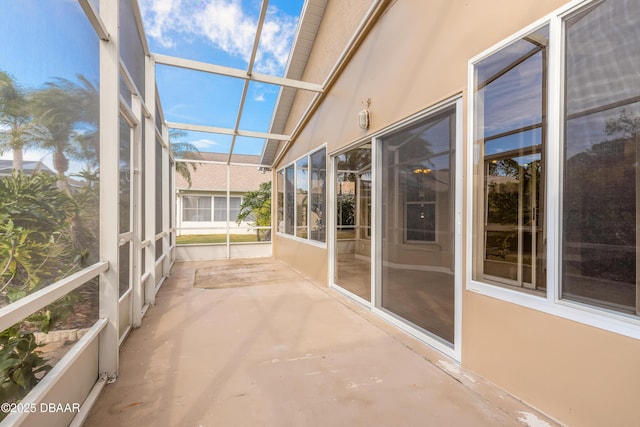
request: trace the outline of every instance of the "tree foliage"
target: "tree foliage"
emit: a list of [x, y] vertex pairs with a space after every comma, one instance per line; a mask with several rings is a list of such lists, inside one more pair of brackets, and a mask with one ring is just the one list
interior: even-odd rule
[[[259, 190], [246, 192], [239, 209], [240, 211], [237, 218], [237, 225], [244, 221], [248, 221], [254, 227], [267, 227], [271, 225], [271, 180], [260, 184]], [[256, 232], [258, 241], [265, 241], [270, 240], [270, 230], [256, 229]]]
[[187, 182], [189, 187], [191, 187], [193, 183], [192, 182], [191, 171], [195, 172], [200, 163], [188, 162], [181, 162], [180, 159], [197, 160], [202, 160], [202, 156], [199, 150], [193, 144], [180, 140], [186, 136], [186, 132], [178, 129], [171, 129], [169, 132], [170, 143], [172, 151], [176, 159], [175, 168], [177, 173], [183, 177]]

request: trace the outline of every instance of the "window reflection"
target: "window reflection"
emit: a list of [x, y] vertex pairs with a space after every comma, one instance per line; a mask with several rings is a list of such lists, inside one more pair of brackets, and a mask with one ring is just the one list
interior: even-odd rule
[[455, 108], [449, 108], [382, 138], [382, 153], [381, 188], [383, 231], [381, 250], [381, 308], [413, 324], [448, 344], [452, 344], [454, 339], [454, 261], [455, 255], [454, 230], [455, 172], [454, 168], [455, 132]]
[[308, 174], [309, 166], [308, 157], [306, 156], [296, 162], [296, 231], [295, 236], [303, 238], [308, 238], [308, 216], [309, 178]]
[[545, 26], [504, 48], [477, 64], [475, 70], [476, 74], [475, 137], [483, 153], [482, 171], [484, 200], [481, 208], [484, 213], [482, 248], [477, 248], [482, 254], [481, 278], [515, 286], [540, 290], [545, 288], [544, 243], [544, 151], [546, 104], [546, 59], [549, 27]]
[[563, 298], [602, 306], [623, 312], [638, 313], [636, 303], [637, 287], [638, 179], [638, 144], [640, 140], [640, 53], [636, 42], [640, 37], [640, 28], [628, 16], [639, 16], [640, 6], [636, 1], [610, 0], [568, 19], [565, 24], [566, 34], [565, 61], [565, 94], [566, 100], [564, 145], [563, 194], [562, 291]]
[[326, 212], [326, 150], [324, 148], [310, 155], [311, 163], [311, 171], [310, 206], [310, 220], [309, 224], [311, 240], [325, 242], [326, 238]]
[[336, 243], [335, 284], [368, 301], [371, 299], [371, 178], [372, 174], [371, 165], [372, 156], [371, 143], [351, 150], [336, 157], [336, 164]]
[[99, 40], [78, 2], [46, 2], [25, 0], [20, 2], [3, 2], [0, 17], [0, 159], [0, 232], [0, 307], [9, 304], [97, 261], [99, 241], [99, 90]]
[[294, 183], [295, 179], [294, 172], [294, 166], [292, 165], [285, 169], [285, 233], [292, 235], [294, 234], [295, 218], [295, 199], [294, 190], [295, 186]]

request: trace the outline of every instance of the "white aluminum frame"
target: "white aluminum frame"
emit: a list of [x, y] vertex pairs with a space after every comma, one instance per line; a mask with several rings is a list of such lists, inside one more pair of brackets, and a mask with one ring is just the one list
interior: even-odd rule
[[[309, 165], [308, 170], [308, 176], [309, 192], [311, 187], [311, 156], [323, 149], [325, 150], [325, 165], [327, 172], [325, 179], [326, 192], [325, 201], [325, 210], [324, 214], [328, 215], [329, 200], [328, 196], [329, 190], [328, 176], [330, 159], [327, 150], [327, 143], [325, 142], [314, 149], [297, 158], [291, 162], [278, 169], [276, 173], [283, 172], [284, 183], [286, 183], [286, 169], [293, 165], [294, 175], [294, 215], [293, 234], [288, 234], [283, 231], [278, 231], [278, 223], [274, 227], [277, 235], [283, 237], [326, 249], [328, 246], [329, 235], [328, 226], [328, 216], [325, 222], [325, 241], [321, 242], [310, 238], [310, 226], [309, 222], [311, 205], [308, 201], [307, 206], [307, 238], [298, 237], [296, 234], [297, 210], [298, 211], [295, 194], [297, 190], [295, 183], [297, 180], [297, 170], [298, 172], [297, 162], [306, 157]], [[283, 219], [286, 225], [286, 191], [283, 191]], [[277, 212], [277, 188], [276, 191], [276, 204], [275, 208]]]
[[[463, 143], [463, 101], [462, 94], [458, 94], [410, 116], [384, 129], [378, 131], [330, 154], [331, 175], [330, 200], [335, 200], [336, 192], [335, 186], [336, 160], [337, 156], [371, 140], [372, 144], [372, 190], [371, 271], [371, 301], [367, 301], [334, 283], [336, 247], [335, 238], [336, 213], [334, 208], [329, 213], [330, 233], [327, 239], [329, 243], [329, 286], [343, 294], [348, 296], [366, 307], [370, 308], [371, 312], [444, 354], [460, 362], [462, 355], [462, 299], [463, 277], [462, 263], [463, 197], [463, 160], [464, 156]], [[380, 173], [382, 169], [381, 138], [416, 121], [421, 120], [451, 107], [455, 109], [455, 160], [454, 215], [454, 289], [454, 342], [449, 344], [442, 339], [386, 310], [381, 307], [382, 243], [381, 239], [382, 221], [382, 209]]]
[[478, 152], [474, 147], [474, 65], [480, 61], [529, 33], [548, 24], [550, 29], [548, 73], [547, 125], [548, 127], [546, 172], [547, 178], [546, 204], [547, 208], [546, 236], [547, 242], [547, 284], [546, 295], [535, 295], [473, 279], [474, 264], [473, 251], [474, 226], [477, 219], [474, 216], [473, 173], [467, 173], [467, 215], [466, 234], [470, 239], [466, 248], [467, 290], [565, 319], [570, 320], [635, 339], [640, 339], [640, 318], [599, 307], [572, 301], [561, 299], [561, 269], [560, 265], [561, 247], [561, 202], [559, 188], [561, 182], [563, 117], [562, 111], [563, 87], [563, 19], [599, 0], [574, 0], [533, 23], [469, 60], [468, 65], [468, 88], [469, 100], [467, 106], [467, 153], [466, 171], [474, 171], [475, 163], [480, 161]]

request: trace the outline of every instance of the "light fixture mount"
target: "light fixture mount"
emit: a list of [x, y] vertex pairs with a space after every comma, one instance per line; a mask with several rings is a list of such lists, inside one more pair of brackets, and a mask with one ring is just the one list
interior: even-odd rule
[[370, 126], [371, 116], [369, 109], [368, 109], [371, 103], [371, 98], [369, 98], [365, 101], [361, 101], [362, 105], [366, 107], [358, 113], [358, 124], [361, 129], [369, 129]]

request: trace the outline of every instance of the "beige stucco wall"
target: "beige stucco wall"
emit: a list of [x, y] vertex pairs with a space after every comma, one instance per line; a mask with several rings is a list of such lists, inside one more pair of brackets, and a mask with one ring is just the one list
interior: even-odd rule
[[[465, 105], [468, 65], [469, 59], [566, 3], [562, 0], [396, 0], [379, 20], [299, 137], [275, 169], [287, 164], [325, 142], [329, 154], [454, 95], [462, 94]], [[637, 386], [640, 382], [640, 341], [469, 292], [463, 291], [463, 313], [462, 364], [547, 414], [568, 425], [638, 425]], [[323, 283], [327, 283], [328, 251], [293, 239], [275, 237], [274, 255]], [[345, 19], [338, 5], [351, 2], [330, 0], [308, 67], [318, 67], [332, 61], [338, 48], [337, 39], [344, 41]], [[357, 126], [357, 114], [366, 98], [371, 98], [372, 126], [367, 132]], [[288, 126], [289, 131], [300, 118], [293, 116]], [[304, 111], [304, 106], [296, 103], [294, 112]], [[466, 146], [466, 108], [463, 140]], [[467, 272], [462, 271], [464, 284], [469, 278]], [[470, 236], [463, 236], [463, 245], [467, 244]], [[330, 200], [328, 209], [334, 209]]]
[[464, 299], [463, 344], [463, 365], [499, 385], [521, 399], [570, 426], [633, 426], [639, 423], [638, 393], [637, 389], [640, 381], [640, 341], [532, 310], [473, 293], [467, 292]]

